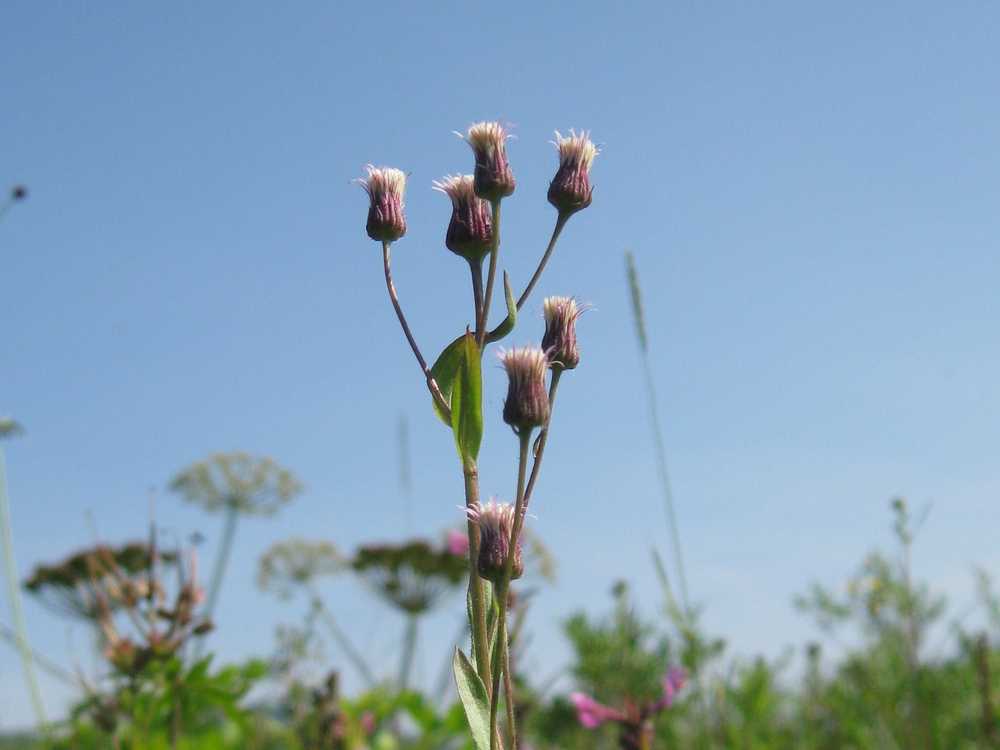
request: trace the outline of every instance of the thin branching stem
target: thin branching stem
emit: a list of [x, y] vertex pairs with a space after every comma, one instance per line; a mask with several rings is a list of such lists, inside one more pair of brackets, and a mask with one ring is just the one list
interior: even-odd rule
[[13, 535], [11, 529], [11, 519], [7, 492], [4, 454], [0, 448], [0, 544], [3, 548], [3, 564], [8, 586], [9, 604], [13, 619], [15, 638], [22, 662], [26, 684], [39, 727], [43, 733], [48, 734], [48, 726], [41, 694], [34, 666], [33, 654], [27, 636], [27, 631], [17, 579], [17, 570], [13, 548]]
[[[530, 501], [532, 493], [540, 471], [542, 460], [550, 429], [557, 391], [561, 376], [564, 371], [562, 367], [554, 367], [552, 373], [549, 390], [549, 419], [540, 432], [534, 452], [534, 460], [525, 492], [525, 512]], [[519, 536], [523, 522], [523, 515], [521, 522], [515, 517], [515, 524]]]
[[492, 231], [492, 247], [490, 253], [490, 260], [484, 301], [480, 311], [480, 315], [477, 319], [477, 345], [483, 349], [487, 333], [488, 317], [494, 290], [499, 253], [500, 243], [500, 200], [491, 201]]
[[[523, 516], [525, 505], [527, 467], [531, 444], [531, 430], [522, 430], [519, 436], [519, 447], [518, 470], [514, 516], [503, 574], [496, 588], [498, 611], [498, 646], [501, 650], [502, 657], [494, 672], [491, 702], [491, 735], [496, 735], [496, 723], [499, 700], [500, 677], [503, 670], [501, 665], [509, 662], [506, 621], [509, 589], [513, 571], [515, 552], [521, 525], [518, 520]], [[512, 694], [506, 698], [512, 709], [508, 713], [509, 731], [511, 738], [516, 736], [512, 706]]]
[[546, 250], [527, 286], [520, 296], [517, 302], [517, 309], [520, 311], [540, 278], [546, 266], [548, 261], [554, 250], [558, 239], [564, 227], [571, 215], [566, 212], [560, 212], [558, 216]]
[[483, 313], [484, 303], [484, 298], [482, 272], [482, 259], [469, 260], [471, 273], [474, 303], [474, 316], [477, 344], [479, 341], [480, 327]]
[[389, 296], [401, 326], [409, 344], [427, 381], [428, 388], [442, 413], [450, 419], [450, 408], [430, 370], [411, 332], [401, 308], [391, 274], [391, 265], [390, 252], [391, 242], [382, 242], [385, 279]]
[[[471, 602], [471, 620], [470, 624], [477, 671], [487, 689], [491, 688], [490, 669], [489, 639], [486, 621], [486, 605], [484, 587], [478, 571], [478, 562], [480, 543], [480, 532], [478, 524], [468, 517], [467, 526], [469, 545], [469, 598]], [[466, 504], [467, 511], [479, 506], [479, 491], [478, 468], [474, 461], [465, 461], [463, 469]]]

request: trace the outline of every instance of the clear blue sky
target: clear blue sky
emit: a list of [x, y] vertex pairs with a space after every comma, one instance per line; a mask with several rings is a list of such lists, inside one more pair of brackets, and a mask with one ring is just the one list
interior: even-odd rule
[[[430, 189], [431, 180], [471, 167], [469, 150], [451, 133], [480, 118], [502, 118], [514, 125], [510, 153], [519, 188], [505, 207], [503, 264], [521, 286], [532, 270], [554, 219], [543, 195], [555, 166], [552, 130], [589, 127], [604, 149], [594, 166], [595, 203], [571, 222], [539, 292], [577, 295], [597, 307], [579, 323], [585, 361], [564, 383], [532, 522], [559, 558], [561, 576], [533, 611], [533, 665], [546, 677], [567, 658], [557, 622], [576, 607], [602, 612], [612, 580], [626, 577], [649, 613], [659, 604], [648, 548], [666, 542], [623, 273], [622, 251], [634, 249], [645, 287], [653, 354], [693, 592], [707, 608], [706, 623], [742, 653], [772, 653], [813, 633], [789, 602], [813, 578], [837, 587], [867, 548], [889, 542], [887, 500], [897, 492], [933, 509], [919, 539], [917, 570], [961, 606], [969, 600], [972, 564], [997, 569], [1000, 415], [1000, 357], [997, 346], [1000, 227], [1000, 8], [988, 2], [575, 3], [343, 3], [48, 3], [8, 0], [0, 11], [0, 184], [26, 183], [32, 194], [0, 223], [0, 411], [24, 421], [30, 435], [6, 446], [20, 572], [93, 541], [88, 511], [103, 539], [118, 541], [144, 533], [149, 488], [159, 489], [158, 520], [172, 531], [204, 531], [208, 559], [221, 525], [162, 491], [172, 472], [212, 451], [240, 449], [271, 454], [302, 476], [308, 492], [273, 521], [250, 521], [242, 526], [213, 644], [227, 660], [270, 651], [275, 624], [299, 619], [303, 608], [262, 597], [253, 587], [257, 556], [272, 542], [293, 535], [328, 538], [341, 545], [436, 532], [457, 520], [462, 488], [450, 436], [437, 422], [385, 295], [377, 246], [364, 236], [365, 197], [352, 180], [369, 160], [409, 171], [408, 234], [395, 251], [397, 285], [416, 334], [430, 357], [469, 321], [467, 269], [442, 247], [448, 201]], [[329, 601], [359, 640], [395, 664], [398, 623], [354, 586], [331, 585]], [[483, 492], [510, 497], [515, 441], [500, 420], [503, 374], [489, 366]], [[29, 602], [27, 614], [35, 647], [57, 659], [92, 664], [86, 632]], [[31, 719], [13, 651], [0, 648], [0, 728]], [[401, 412], [411, 423], [415, 489], [408, 512], [396, 479], [395, 430]], [[445, 642], [429, 637], [416, 673], [434, 680]], [[522, 344], [541, 336], [539, 294], [512, 340]], [[435, 622], [450, 635], [464, 608], [458, 598]], [[46, 679], [49, 711], [57, 714], [70, 696]]]

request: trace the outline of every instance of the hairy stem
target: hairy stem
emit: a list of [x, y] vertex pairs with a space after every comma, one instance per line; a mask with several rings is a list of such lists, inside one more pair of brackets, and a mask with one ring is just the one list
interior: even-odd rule
[[[491, 698], [491, 732], [495, 734], [497, 709], [499, 704], [499, 682], [503, 664], [509, 663], [509, 647], [506, 627], [508, 595], [513, 569], [516, 546], [522, 525], [519, 521], [523, 516], [525, 504], [527, 466], [531, 443], [531, 432], [526, 430], [519, 434], [519, 447], [518, 470], [514, 516], [502, 578], [497, 585], [498, 623], [498, 648], [501, 649], [502, 663], [495, 665]], [[511, 737], [516, 736], [512, 706], [512, 695], [507, 697], [512, 709], [508, 712], [509, 730]]]
[[[470, 519], [466, 519], [469, 542], [469, 561], [470, 565], [469, 596], [471, 603], [471, 619], [470, 624], [477, 670], [485, 686], [490, 687], [490, 660], [483, 584], [478, 571], [478, 562], [480, 542], [479, 526]], [[477, 508], [479, 501], [479, 492], [478, 469], [474, 461], [466, 461], [463, 468], [465, 489], [466, 509]]]
[[479, 338], [480, 328], [484, 305], [484, 298], [482, 272], [482, 260], [478, 259], [469, 261], [471, 273], [474, 302], [474, 316], [476, 336], [477, 343]]
[[559, 212], [552, 234], [545, 252], [527, 286], [517, 301], [517, 309], [520, 311], [537, 283], [555, 247], [556, 243], [563, 228], [569, 219], [571, 214], [564, 212]]
[[490, 253], [490, 261], [484, 301], [480, 311], [480, 316], [477, 320], [476, 337], [478, 346], [483, 349], [487, 332], [488, 317], [494, 289], [499, 254], [500, 240], [500, 200], [491, 201], [492, 223], [492, 247]]
[[[549, 390], [549, 418], [539, 435], [534, 451], [534, 460], [525, 492], [525, 513], [540, 471], [542, 460], [550, 429], [552, 417], [554, 410], [556, 394], [563, 370], [560, 366], [552, 369], [552, 375]], [[519, 535], [522, 521], [515, 516], [515, 524]]]
[[403, 331], [411, 348], [426, 379], [428, 388], [442, 413], [450, 419], [450, 408], [430, 370], [411, 332], [401, 308], [391, 274], [391, 265], [390, 252], [391, 242], [382, 242], [385, 280], [389, 296]]

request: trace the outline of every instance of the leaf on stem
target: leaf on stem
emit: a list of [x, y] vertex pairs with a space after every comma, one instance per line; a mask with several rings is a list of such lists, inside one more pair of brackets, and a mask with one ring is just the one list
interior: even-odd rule
[[474, 462], [478, 456], [483, 432], [481, 360], [479, 349], [475, 342], [473, 334], [467, 330], [458, 347], [459, 354], [457, 369], [453, 380], [451, 392], [451, 423], [459, 455], [464, 462]]
[[464, 653], [456, 647], [453, 663], [453, 668], [458, 694], [465, 711], [466, 716], [474, 740], [478, 750], [490, 750], [490, 705], [485, 685]]

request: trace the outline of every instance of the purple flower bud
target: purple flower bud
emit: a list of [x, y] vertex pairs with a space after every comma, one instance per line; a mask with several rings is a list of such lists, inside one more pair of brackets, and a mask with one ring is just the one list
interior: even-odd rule
[[589, 133], [585, 131], [578, 135], [572, 129], [569, 137], [564, 137], [557, 130], [555, 145], [559, 152], [559, 168], [549, 187], [547, 200], [562, 213], [569, 215], [589, 206], [592, 200], [593, 189], [590, 184], [589, 174], [593, 160], [599, 151], [589, 138]]
[[406, 175], [400, 170], [387, 167], [378, 168], [370, 164], [366, 168], [369, 176], [358, 180], [370, 198], [370, 204], [366, 228], [368, 236], [377, 241], [392, 242], [404, 236], [406, 229], [403, 198], [405, 189]]
[[512, 194], [516, 184], [506, 155], [506, 141], [508, 136], [503, 126], [498, 122], [478, 122], [469, 127], [466, 135], [462, 136], [473, 150], [475, 157], [474, 186], [476, 195], [488, 201], [498, 201]]
[[548, 362], [544, 351], [536, 347], [522, 347], [509, 350], [500, 350], [499, 355], [508, 377], [508, 390], [503, 409], [503, 419], [517, 433], [545, 425], [549, 416], [549, 402], [545, 379]]
[[[509, 503], [500, 503], [492, 500], [483, 505], [477, 505], [467, 511], [468, 517], [480, 527], [480, 546], [477, 565], [480, 576], [496, 584], [502, 580], [509, 553], [510, 537], [514, 521], [515, 507]], [[511, 577], [512, 581], [521, 578], [524, 569], [520, 537], [515, 546]]]
[[542, 342], [542, 349], [546, 352], [551, 368], [574, 369], [580, 361], [580, 356], [576, 338], [576, 321], [585, 309], [580, 307], [573, 298], [553, 296], [545, 299], [543, 305], [545, 324], [545, 330]]
[[445, 243], [449, 250], [471, 261], [479, 260], [491, 250], [493, 241], [491, 210], [489, 203], [477, 196], [474, 187], [474, 177], [470, 175], [446, 176], [443, 180], [432, 183], [435, 189], [446, 194], [451, 199], [453, 211], [447, 230]]

